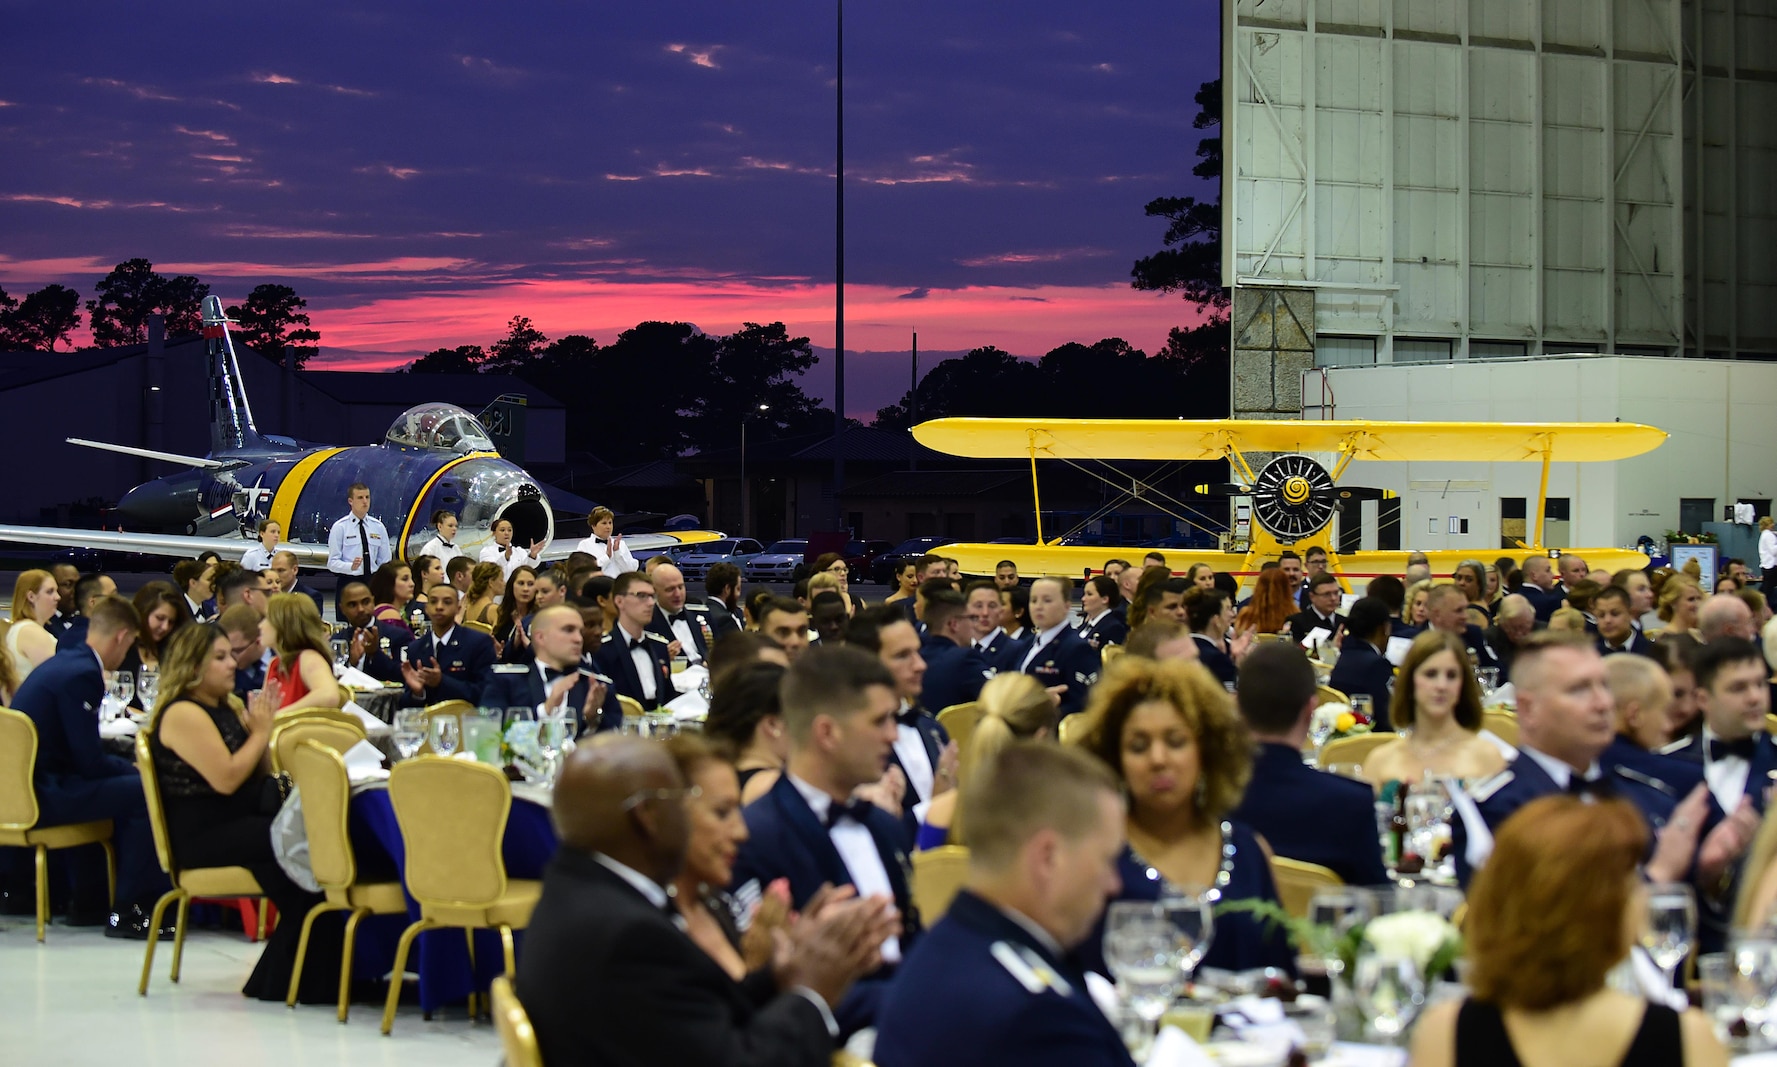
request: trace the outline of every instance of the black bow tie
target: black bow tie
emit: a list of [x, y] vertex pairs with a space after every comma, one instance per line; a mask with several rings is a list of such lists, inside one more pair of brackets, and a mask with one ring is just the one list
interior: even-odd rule
[[440, 543], [442, 547], [453, 549], [457, 547], [452, 542], [440, 540]]
[[630, 651], [643, 650], [646, 646], [646, 637], [633, 639], [625, 639], [627, 647]]
[[917, 727], [921, 714], [920, 709], [916, 706], [911, 706], [896, 713], [896, 720], [898, 725], [913, 727]]
[[1614, 796], [1615, 792], [1614, 786], [1607, 778], [1585, 779], [1575, 775], [1569, 781], [1567, 791], [1569, 795], [1578, 796], [1591, 796], [1598, 798]]
[[870, 806], [867, 801], [854, 800], [845, 802], [832, 802], [829, 806], [824, 825], [826, 829], [831, 830], [841, 818], [849, 817], [859, 824], [864, 824], [866, 815]]
[[608, 545], [609, 543], [608, 539], [600, 537], [595, 537], [594, 539], [597, 544]]
[[562, 670], [552, 667], [545, 666], [544, 671], [544, 678], [546, 683], [565, 677], [569, 676], [576, 673], [574, 669]]
[[669, 613], [666, 617], [669, 624], [687, 621], [687, 614], [683, 611], [676, 613]]
[[1712, 739], [1708, 742], [1709, 759], [1714, 761], [1732, 757], [1739, 757], [1750, 762], [1756, 749], [1755, 738], [1749, 737], [1735, 741]]

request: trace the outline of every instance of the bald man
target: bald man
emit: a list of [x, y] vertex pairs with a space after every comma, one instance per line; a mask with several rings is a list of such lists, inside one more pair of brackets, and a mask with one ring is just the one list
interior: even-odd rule
[[1758, 636], [1754, 617], [1745, 602], [1734, 594], [1715, 594], [1706, 599], [1698, 612], [1698, 627], [1706, 644], [1724, 637], [1733, 637], [1748, 641], [1756, 640]]
[[623, 713], [614, 692], [597, 674], [587, 653], [582, 617], [578, 607], [558, 603], [540, 610], [530, 618], [534, 662], [526, 664], [497, 664], [482, 697], [482, 705], [494, 708], [531, 708], [540, 711], [567, 705], [576, 720], [572, 735], [621, 729]]
[[666, 638], [674, 656], [685, 656], [691, 664], [702, 664], [707, 657], [713, 637], [705, 604], [689, 604], [686, 582], [680, 569], [669, 562], [651, 569], [657, 602], [655, 613], [647, 628]]
[[720, 1064], [741, 1067], [827, 1067], [839, 1032], [830, 1009], [857, 976], [876, 966], [884, 928], [882, 904], [853, 900], [807, 909], [770, 965], [738, 983], [688, 937], [669, 890], [684, 861], [689, 833], [685, 799], [692, 793], [664, 745], [615, 735], [575, 750], [562, 770], [552, 807], [562, 843], [543, 878], [542, 894], [532, 915], [516, 986], [549, 1064]]

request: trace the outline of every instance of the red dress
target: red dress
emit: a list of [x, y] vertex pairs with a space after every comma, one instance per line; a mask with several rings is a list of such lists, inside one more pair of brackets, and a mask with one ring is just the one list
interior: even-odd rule
[[280, 686], [280, 708], [288, 706], [304, 698], [309, 692], [299, 670], [300, 652], [298, 662], [286, 675], [282, 667], [281, 659], [275, 656], [268, 669], [268, 680], [276, 678]]

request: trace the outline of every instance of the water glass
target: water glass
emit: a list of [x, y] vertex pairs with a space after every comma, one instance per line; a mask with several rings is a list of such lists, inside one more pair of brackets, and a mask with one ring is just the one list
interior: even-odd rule
[[1119, 901], [1108, 905], [1103, 946], [1107, 966], [1117, 980], [1120, 993], [1143, 1023], [1149, 1037], [1177, 993], [1183, 979], [1189, 949], [1163, 903], [1151, 901]]
[[140, 703], [144, 711], [152, 711], [158, 694], [158, 670], [145, 667], [139, 671], [136, 684], [136, 691], [140, 699]]
[[1350, 695], [1349, 700], [1354, 714], [1360, 722], [1375, 723], [1373, 698], [1369, 694], [1356, 693]]
[[449, 757], [457, 751], [460, 740], [460, 726], [457, 719], [451, 715], [439, 715], [431, 718], [430, 725], [430, 743], [434, 753], [439, 756]]
[[1201, 887], [1175, 887], [1177, 894], [1159, 901], [1166, 917], [1172, 924], [1183, 947], [1183, 955], [1180, 961], [1182, 981], [1189, 981], [1192, 973], [1206, 954], [1214, 939], [1214, 921], [1212, 899], [1208, 890]]
[[109, 691], [120, 710], [129, 706], [134, 696], [135, 690], [133, 673], [127, 670], [119, 670], [113, 673], [109, 681]]
[[1777, 1043], [1777, 1011], [1772, 1010], [1777, 1002], [1777, 937], [1767, 931], [1755, 933], [1736, 933], [1730, 939], [1727, 955], [1730, 987], [1729, 1000], [1737, 1006], [1755, 1044], [1762, 1048]]
[[504, 713], [503, 726], [509, 728], [513, 723], [537, 721], [538, 716], [535, 708], [531, 707], [512, 706], [506, 708]]
[[553, 785], [558, 769], [558, 762], [561, 751], [570, 731], [571, 718], [552, 709], [550, 713], [541, 718], [538, 723], [538, 748], [545, 761], [545, 773], [548, 781]]
[[392, 739], [400, 758], [404, 760], [412, 758], [418, 751], [427, 736], [427, 717], [422, 709], [401, 709], [396, 712]]
[[1484, 703], [1491, 698], [1499, 687], [1500, 672], [1498, 668], [1490, 667], [1478, 667], [1475, 672]]
[[1410, 959], [1391, 958], [1371, 953], [1358, 956], [1355, 966], [1352, 988], [1371, 1027], [1384, 1043], [1392, 1043], [1405, 1031], [1424, 1004], [1425, 985], [1417, 965]]
[[1641, 943], [1666, 977], [1674, 982], [1674, 988], [1680, 988], [1675, 973], [1688, 954], [1693, 944], [1697, 918], [1695, 896], [1690, 886], [1679, 882], [1646, 886], [1646, 899]]

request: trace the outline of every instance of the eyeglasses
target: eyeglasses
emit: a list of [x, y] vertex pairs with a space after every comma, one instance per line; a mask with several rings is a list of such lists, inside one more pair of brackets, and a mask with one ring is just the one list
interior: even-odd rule
[[692, 800], [702, 797], [702, 790], [697, 785], [679, 788], [662, 788], [638, 791], [626, 797], [622, 804], [622, 811], [627, 812], [648, 801]]
[[656, 594], [652, 593], [627, 593], [622, 595], [638, 600], [651, 602], [656, 600]]

